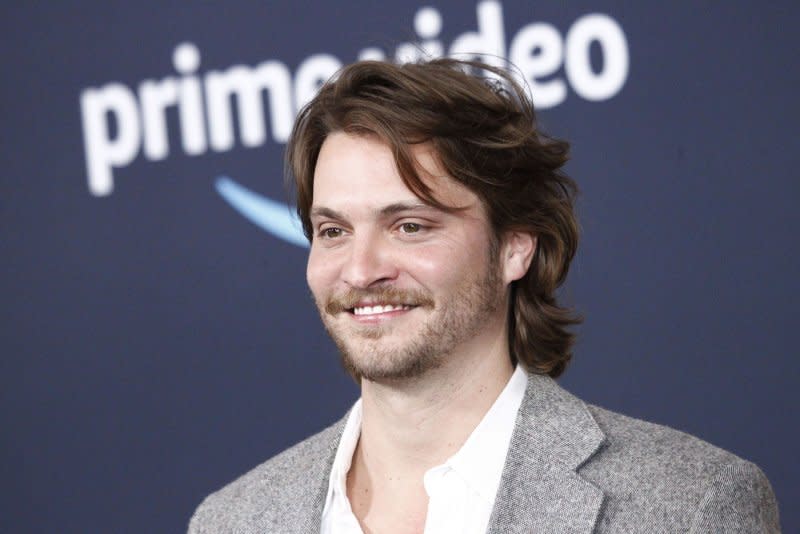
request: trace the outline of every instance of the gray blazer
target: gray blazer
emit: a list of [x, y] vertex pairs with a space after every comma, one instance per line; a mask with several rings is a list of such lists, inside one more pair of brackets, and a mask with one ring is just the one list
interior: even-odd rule
[[[780, 533], [777, 502], [767, 479], [757, 466], [687, 434], [669, 428], [629, 418], [582, 402], [547, 377], [531, 375], [516, 423], [488, 531], [493, 534], [528, 533], [706, 533]], [[345, 419], [278, 455], [206, 498], [191, 518], [189, 534], [224, 533], [318, 533], [331, 469]]]

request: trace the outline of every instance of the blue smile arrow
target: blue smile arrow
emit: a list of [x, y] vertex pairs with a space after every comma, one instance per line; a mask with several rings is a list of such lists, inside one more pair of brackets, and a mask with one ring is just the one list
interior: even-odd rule
[[269, 233], [294, 245], [306, 248], [310, 246], [302, 230], [301, 222], [291, 207], [286, 204], [279, 202], [247, 189], [226, 176], [219, 176], [215, 182], [215, 187], [218, 193], [235, 209], [242, 215], [253, 223]]

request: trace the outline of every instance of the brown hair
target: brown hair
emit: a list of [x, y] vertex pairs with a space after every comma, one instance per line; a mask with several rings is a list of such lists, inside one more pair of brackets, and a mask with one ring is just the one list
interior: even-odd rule
[[549, 137], [537, 129], [533, 105], [521, 87], [504, 70], [478, 62], [438, 58], [429, 62], [398, 65], [384, 62], [362, 61], [345, 67], [321, 88], [317, 96], [300, 111], [287, 147], [287, 172], [293, 177], [297, 196], [297, 210], [309, 241], [313, 236], [309, 215], [313, 199], [313, 180], [318, 154], [327, 136], [336, 131], [376, 136], [390, 146], [404, 184], [421, 199], [441, 209], [454, 209], [439, 203], [419, 174], [419, 167], [408, 145], [429, 142], [447, 174], [477, 194], [484, 204], [496, 238], [511, 230], [533, 233], [538, 241], [532, 264], [525, 276], [512, 284], [509, 318], [509, 347], [512, 358], [523, 363], [530, 372], [560, 376], [571, 357], [574, 335], [567, 329], [580, 321], [571, 311], [556, 304], [555, 291], [564, 281], [577, 247], [578, 229], [574, 208], [577, 185], [560, 170], [568, 158], [568, 143]]

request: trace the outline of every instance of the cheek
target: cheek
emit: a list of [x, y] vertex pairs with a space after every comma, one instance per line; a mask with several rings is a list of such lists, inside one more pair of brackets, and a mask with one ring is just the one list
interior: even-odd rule
[[309, 254], [306, 271], [306, 279], [309, 287], [314, 295], [317, 299], [327, 291], [330, 291], [336, 278], [334, 263], [323, 258], [313, 247]]
[[412, 254], [405, 255], [401, 270], [407, 273], [419, 283], [434, 291], [446, 291], [450, 286], [457, 285], [460, 278], [464, 276], [464, 271], [469, 269], [476, 257], [464, 254], [464, 249], [457, 248], [440, 245], [417, 250]]
[[487, 269], [489, 268], [490, 245], [489, 241], [476, 233], [478, 237], [471, 239], [465, 239], [456, 243], [449, 247], [442, 247], [435, 253], [424, 259], [424, 265], [428, 279], [444, 290], [453, 290], [467, 284], [471, 284], [483, 278]]

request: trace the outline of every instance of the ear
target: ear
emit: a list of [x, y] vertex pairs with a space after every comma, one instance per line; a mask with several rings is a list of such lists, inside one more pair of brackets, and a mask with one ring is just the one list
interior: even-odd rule
[[504, 284], [509, 284], [513, 281], [521, 279], [527, 273], [537, 246], [537, 237], [531, 233], [523, 232], [509, 232], [506, 236], [501, 249], [501, 255], [500, 259], [503, 267]]

